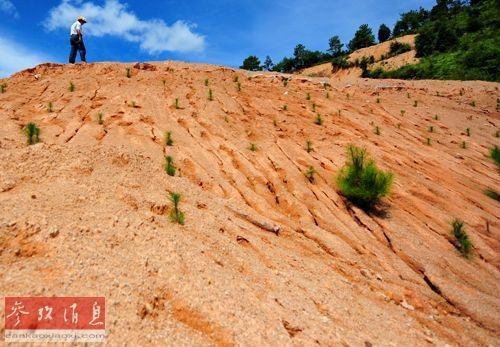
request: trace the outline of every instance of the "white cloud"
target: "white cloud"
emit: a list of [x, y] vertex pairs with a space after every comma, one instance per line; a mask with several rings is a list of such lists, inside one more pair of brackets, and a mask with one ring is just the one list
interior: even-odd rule
[[0, 0], [0, 11], [6, 12], [6, 13], [14, 16], [14, 18], [18, 18], [18, 16], [19, 16], [16, 8], [13, 3], [9, 0]]
[[169, 26], [161, 19], [141, 20], [124, 4], [117, 0], [106, 0], [103, 7], [90, 2], [62, 0], [60, 4], [50, 10], [48, 19], [44, 25], [46, 29], [51, 31], [61, 28], [68, 30], [70, 26], [75, 20], [77, 16], [82, 15], [86, 17], [89, 22], [83, 27], [84, 34], [99, 37], [108, 35], [122, 38], [130, 42], [138, 43], [141, 49], [151, 54], [167, 51], [184, 52], [198, 52], [203, 50], [205, 45], [205, 37], [193, 32], [194, 26], [180, 20]]
[[24, 69], [33, 67], [36, 65], [53, 60], [46, 56], [30, 50], [8, 39], [0, 37], [0, 77], [5, 77], [9, 76], [13, 73]]

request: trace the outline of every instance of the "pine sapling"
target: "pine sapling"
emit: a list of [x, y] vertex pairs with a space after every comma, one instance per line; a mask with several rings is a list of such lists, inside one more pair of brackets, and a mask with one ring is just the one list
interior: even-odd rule
[[175, 176], [176, 170], [176, 168], [173, 163], [173, 158], [170, 156], [166, 156], [165, 159], [166, 160], [165, 169], [166, 173], [170, 176]]
[[32, 145], [38, 143], [39, 141], [40, 129], [35, 123], [31, 122], [30, 122], [23, 129], [25, 134], [27, 138], [27, 143], [28, 145]]
[[316, 105], [314, 102], [312, 105], [312, 111], [315, 112], [316, 112]]
[[323, 121], [321, 115], [318, 113], [315, 119], [315, 123], [316, 125], [320, 125], [320, 127], [323, 123]]
[[208, 78], [204, 80], [204, 85], [207, 86], [209, 85], [209, 81]]
[[374, 130], [374, 132], [376, 135], [380, 135], [381, 134], [379, 126], [376, 126]]
[[208, 95], [208, 99], [209, 101], [213, 101], [213, 93], [211, 89], [209, 89]]
[[470, 137], [471, 135], [471, 129], [469, 128], [467, 128], [466, 131], [467, 136]]
[[435, 115], [434, 117], [434, 121], [435, 119], [436, 121], [439, 120], [439, 116], [437, 115]]
[[132, 74], [131, 75], [131, 70], [130, 68], [126, 68], [126, 76], [127, 78], [131, 78]]
[[418, 106], [418, 102], [416, 99], [414, 102], [414, 105], [412, 106], [417, 107]]
[[306, 151], [309, 153], [315, 150], [313, 148], [312, 145], [312, 141], [308, 140], [306, 142]]
[[240, 82], [236, 82], [236, 87], [238, 92], [242, 91], [241, 90], [241, 83]]
[[254, 143], [250, 143], [249, 149], [253, 152], [257, 151], [257, 145]]
[[50, 113], [54, 112], [53, 111], [53, 103], [51, 102], [48, 103], [47, 111]]
[[288, 106], [286, 105], [287, 104], [283, 105], [283, 110], [286, 111], [288, 110]]
[[175, 100], [175, 108], [178, 109], [180, 108], [179, 104], [179, 100], [177, 97]]
[[234, 83], [238, 83], [239, 81], [239, 76], [235, 76], [233, 80]]
[[380, 98], [377, 98], [376, 101], [376, 103], [380, 104], [381, 101]]
[[69, 85], [69, 90], [70, 92], [74, 92], [75, 88], [75, 86], [72, 80], [71, 82], [70, 80]]
[[177, 223], [181, 225], [184, 225], [185, 217], [184, 218], [184, 213], [179, 209], [179, 205], [181, 198], [181, 193], [171, 192], [170, 195], [170, 199], [174, 205], [170, 213], [170, 218], [173, 223]]
[[172, 138], [172, 132], [170, 131], [166, 131], [165, 134], [165, 145], [168, 146], [172, 146], [174, 142]]
[[0, 84], [0, 93], [2, 94], [6, 92], [7, 86], [4, 82], [3, 84]]
[[305, 173], [306, 178], [308, 179], [310, 183], [314, 183], [314, 176], [316, 172], [316, 171], [313, 166], [309, 166], [309, 167]]
[[452, 232], [456, 240], [455, 246], [458, 250], [464, 257], [468, 257], [473, 246], [467, 235], [466, 231], [464, 227], [464, 222], [458, 219], [452, 220]]
[[473, 101], [475, 100], [471, 101], [470, 106], [475, 107], [476, 105], [475, 101]]
[[100, 111], [97, 115], [97, 121], [99, 125], [102, 125], [103, 123], [103, 113], [101, 112]]
[[306, 100], [311, 100], [311, 94], [308, 92], [306, 95]]
[[432, 126], [429, 127], [429, 132], [433, 133], [434, 131], [434, 127]]
[[426, 139], [426, 143], [429, 147], [431, 144], [431, 139], [429, 138]]
[[467, 144], [466, 141], [462, 141], [461, 147], [462, 149], [466, 149], [467, 148]]

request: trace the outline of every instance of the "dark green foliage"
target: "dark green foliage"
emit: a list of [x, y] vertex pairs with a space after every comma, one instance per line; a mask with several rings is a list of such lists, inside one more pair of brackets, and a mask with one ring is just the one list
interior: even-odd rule
[[466, 134], [469, 138], [471, 135], [471, 130], [472, 129], [468, 128], [466, 130]]
[[283, 83], [284, 87], [287, 87], [288, 83], [288, 79], [286, 77], [284, 80], [283, 78]]
[[204, 85], [207, 86], [209, 85], [209, 79], [208, 78], [204, 80]]
[[402, 117], [403, 116], [404, 116], [406, 112], [405, 110], [401, 110], [400, 112]]
[[500, 202], [500, 194], [492, 189], [488, 189], [483, 192], [487, 195], [487, 196], [495, 200]]
[[370, 27], [366, 24], [362, 24], [359, 28], [354, 37], [349, 43], [349, 48], [351, 52], [363, 48], [371, 46], [375, 44], [375, 38]]
[[439, 116], [437, 115], [435, 115], [434, 118], [434, 120], [439, 120]]
[[47, 111], [50, 113], [54, 112], [53, 111], [53, 103], [51, 102], [48, 103]]
[[131, 70], [130, 68], [126, 68], [126, 76], [127, 78], [131, 78], [132, 74], [131, 75]]
[[470, 102], [470, 106], [475, 107], [476, 105], [475, 101], [474, 100]]
[[266, 56], [266, 58], [262, 67], [264, 69], [268, 71], [271, 71], [274, 65], [270, 56]]
[[472, 248], [472, 244], [468, 237], [468, 236], [464, 227], [464, 222], [460, 220], [456, 219], [452, 223], [452, 231], [456, 241], [455, 246], [464, 257], [468, 257]]
[[308, 92], [306, 95], [306, 100], [311, 100], [311, 94]]
[[179, 210], [179, 205], [181, 198], [181, 194], [179, 193], [171, 192], [169, 197], [172, 202], [174, 205], [170, 213], [170, 218], [173, 223], [177, 223], [181, 225], [184, 225], [185, 217], [183, 212]]
[[240, 69], [243, 69], [251, 71], [258, 71], [262, 70], [261, 66], [260, 65], [261, 63], [259, 59], [255, 56], [251, 55], [244, 60], [242, 66], [240, 66]]
[[313, 148], [312, 145], [312, 141], [308, 140], [306, 142], [306, 151], [309, 153], [315, 150]]
[[461, 145], [461, 148], [466, 149], [467, 148], [467, 144], [466, 141], [463, 141]]
[[314, 176], [316, 172], [316, 171], [313, 166], [309, 166], [309, 167], [305, 173], [305, 175], [309, 181], [310, 183], [314, 183]]
[[213, 101], [213, 93], [211, 89], [209, 89], [208, 95], [208, 99], [209, 101]]
[[241, 83], [240, 82], [236, 82], [236, 88], [239, 93], [241, 90]]
[[312, 111], [315, 112], [316, 112], [316, 105], [314, 102], [312, 105]]
[[338, 175], [336, 180], [339, 188], [343, 195], [352, 202], [362, 208], [367, 209], [374, 207], [381, 198], [389, 194], [392, 183], [394, 178], [392, 173], [383, 171], [378, 169], [374, 161], [369, 159], [366, 149], [357, 147], [350, 145], [347, 150], [348, 158], [346, 164]]
[[411, 45], [406, 43], [401, 43], [397, 41], [393, 41], [390, 46], [390, 50], [388, 56], [390, 57], [398, 55], [406, 52], [411, 51]]
[[286, 111], [288, 110], [288, 106], [287, 105], [283, 105], [283, 110]]
[[346, 69], [352, 67], [352, 63], [349, 62], [348, 57], [349, 56], [342, 55], [344, 56], [339, 56], [334, 58], [331, 60], [333, 72], [335, 72], [342, 69]]
[[499, 138], [500, 136], [500, 131], [496, 131], [495, 136], [497, 138]]
[[177, 97], [175, 100], [175, 108], [177, 109], [181, 108], [179, 106], [179, 100]]
[[332, 59], [332, 55], [323, 52], [317, 51], [311, 51], [306, 49], [304, 45], [298, 44], [294, 50], [294, 56], [290, 58], [288, 57], [283, 58], [280, 62], [273, 67], [274, 72], [275, 71], [288, 73], [292, 72], [309, 67], [322, 63], [330, 61]]
[[256, 149], [258, 149], [256, 144], [254, 143], [250, 143], [249, 149], [254, 152], [258, 150]]
[[428, 21], [429, 17], [429, 12], [421, 7], [418, 11], [415, 10], [404, 13], [400, 15], [400, 19], [397, 21], [393, 30], [393, 37], [396, 37], [414, 33], [416, 33], [420, 27]]
[[315, 124], [318, 125], [322, 125], [323, 123], [323, 121], [321, 115], [318, 113], [316, 116], [315, 120]]
[[102, 125], [103, 123], [103, 113], [101, 112], [100, 111], [97, 115], [97, 121], [99, 125]]
[[417, 107], [418, 106], [418, 102], [416, 99], [414, 102], [414, 105], [412, 106]]
[[376, 135], [380, 135], [381, 134], [379, 126], [376, 126], [374, 130], [374, 132]]
[[344, 45], [341, 42], [339, 36], [334, 36], [329, 39], [329, 45], [328, 52], [334, 57], [336, 57], [342, 54], [342, 49]]
[[379, 28], [378, 35], [378, 41], [381, 43], [386, 41], [390, 38], [391, 34], [391, 31], [389, 27], [384, 24], [381, 24]]
[[4, 82], [3, 84], [0, 84], [0, 94], [2, 94], [6, 92], [7, 86]]
[[69, 85], [69, 90], [70, 92], [74, 92], [75, 88], [75, 86], [72, 80], [71, 82], [70, 80]]
[[429, 132], [433, 133], [434, 131], [434, 127], [432, 126], [429, 127]]
[[426, 143], [429, 147], [431, 144], [431, 139], [429, 138], [426, 139]]
[[499, 147], [495, 145], [490, 151], [490, 157], [496, 164], [499, 168], [500, 170], [500, 149]]
[[381, 102], [380, 98], [377, 98], [376, 101], [376, 103], [380, 103]]
[[40, 129], [35, 123], [31, 122], [30, 121], [23, 129], [25, 134], [27, 138], [27, 143], [28, 145], [32, 145], [38, 143], [39, 141]]
[[165, 145], [168, 146], [172, 146], [174, 142], [172, 138], [172, 132], [170, 131], [166, 131], [165, 134]]
[[173, 163], [173, 158], [170, 156], [166, 156], [165, 158], [166, 162], [165, 165], [165, 169], [166, 173], [170, 176], [175, 176], [176, 170], [176, 168]]

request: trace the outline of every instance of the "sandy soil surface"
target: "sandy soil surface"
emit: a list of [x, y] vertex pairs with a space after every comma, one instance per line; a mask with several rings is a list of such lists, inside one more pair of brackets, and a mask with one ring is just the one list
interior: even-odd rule
[[[484, 188], [500, 188], [500, 174], [487, 155], [489, 148], [500, 143], [493, 134], [500, 129], [500, 113], [495, 110], [500, 84], [477, 82], [362, 80], [348, 82], [321, 79], [265, 73], [253, 74], [216, 66], [163, 62], [140, 65], [108, 63], [70, 66], [42, 65], [0, 81], [7, 84], [7, 92], [0, 95], [0, 288], [1, 296], [105, 296], [107, 301], [107, 346], [499, 346], [500, 334], [500, 204], [483, 194]], [[348, 203], [338, 192], [333, 179], [345, 162], [345, 149], [349, 143], [365, 146], [383, 169], [395, 172], [393, 192], [383, 203], [383, 213], [369, 215]], [[454, 247], [450, 224], [453, 218], [463, 219], [474, 246], [471, 259], [463, 258]], [[170, 222], [168, 192], [182, 193], [181, 209], [187, 217], [184, 227]], [[21, 128], [32, 120], [41, 128], [41, 143], [28, 147]], [[171, 155], [178, 169], [176, 177], [169, 177], [163, 169], [164, 155]], [[303, 174], [310, 165], [318, 171], [313, 184]], [[172, 131], [174, 146], [164, 146], [164, 131]], [[323, 116], [323, 126], [313, 123], [317, 112]], [[314, 152], [305, 151], [306, 140], [312, 140]], [[75, 92], [68, 91], [69, 81], [74, 81]], [[249, 151], [250, 142], [256, 144], [258, 151]], [[132, 70], [132, 78], [126, 78], [126, 67]], [[48, 103], [53, 102], [53, 112], [47, 112]], [[102, 112], [102, 126], [95, 118]], [[233, 78], [239, 77], [240, 92]], [[0, 319], [6, 314], [1, 304]], [[210, 88], [214, 101], [207, 99]], [[286, 87], [282, 78], [291, 78]]]

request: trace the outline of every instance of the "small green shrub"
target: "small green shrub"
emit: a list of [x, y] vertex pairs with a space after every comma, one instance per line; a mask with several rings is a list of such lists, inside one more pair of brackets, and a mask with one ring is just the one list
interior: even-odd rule
[[306, 151], [309, 153], [313, 151], [314, 150], [312, 146], [312, 141], [308, 140], [306, 142]]
[[74, 92], [75, 88], [75, 86], [72, 80], [71, 82], [70, 80], [69, 85], [69, 90], [70, 92]]
[[473, 101], [475, 100], [471, 101], [470, 106], [475, 107], [476, 105], [475, 101]]
[[288, 79], [284, 79], [283, 82], [284, 87], [287, 87], [288, 83]]
[[51, 102], [49, 102], [47, 107], [47, 111], [50, 113], [54, 112], [53, 111], [53, 103]]
[[316, 105], [314, 102], [312, 105], [312, 111], [315, 112], [316, 112]]
[[371, 209], [378, 203], [381, 198], [389, 194], [393, 181], [394, 177], [392, 173], [383, 171], [378, 168], [373, 160], [369, 159], [365, 148], [360, 148], [349, 144], [347, 151], [348, 159], [345, 165], [336, 178], [337, 184], [342, 194], [353, 203], [365, 209]]
[[379, 126], [376, 126], [374, 130], [374, 132], [376, 135], [380, 135], [381, 134]]
[[180, 108], [179, 104], [179, 100], [177, 97], [175, 100], [175, 108], [178, 109]]
[[103, 113], [101, 112], [100, 111], [97, 115], [97, 121], [99, 125], [102, 125], [103, 123]]
[[207, 86], [209, 85], [209, 79], [208, 78], [204, 80], [204, 85]]
[[468, 257], [472, 248], [472, 244], [468, 237], [468, 236], [464, 227], [464, 222], [460, 220], [456, 219], [452, 222], [452, 231], [455, 238], [456, 242], [455, 246], [463, 256]]
[[256, 144], [254, 143], [250, 143], [249, 149], [254, 152], [258, 150], [256, 149], [258, 149]]
[[306, 100], [311, 100], [311, 95], [312, 94], [308, 93], [306, 95]]
[[165, 145], [168, 146], [172, 146], [174, 142], [172, 138], [172, 132], [170, 131], [166, 131], [165, 134], [165, 138], [164, 136], [165, 141]]
[[376, 101], [376, 103], [380, 104], [381, 101], [380, 98], [377, 98]]
[[466, 130], [466, 134], [469, 138], [471, 135], [471, 130], [472, 129], [468, 128]]
[[240, 92], [241, 90], [241, 84], [242, 83], [238, 82], [236, 84], [237, 91]]
[[286, 111], [288, 110], [288, 106], [286, 105], [287, 104], [283, 105], [283, 110]]
[[173, 223], [177, 223], [181, 225], [184, 225], [185, 219], [184, 213], [179, 209], [179, 204], [181, 200], [181, 193], [171, 192], [170, 195], [170, 199], [174, 205], [170, 213], [170, 218]]
[[40, 129], [35, 123], [31, 122], [27, 124], [26, 125], [23, 130], [27, 138], [27, 143], [28, 145], [32, 145], [38, 143], [39, 141]]
[[401, 123], [398, 123], [397, 126], [398, 129], [402, 128], [401, 127]]
[[315, 123], [316, 125], [320, 125], [320, 127], [323, 123], [323, 121], [321, 115], [318, 113], [315, 119]]
[[488, 189], [483, 192], [487, 195], [487, 196], [495, 200], [500, 202], [500, 194], [492, 189]]
[[400, 112], [401, 116], [404, 116], [406, 112], [405, 110], [401, 110]]
[[434, 127], [432, 126], [429, 127], [429, 132], [433, 133], [434, 131]]
[[126, 68], [126, 76], [127, 78], [131, 78], [132, 74], [131, 75], [131, 70], [130, 68]]
[[500, 136], [500, 131], [496, 131], [495, 136], [497, 138], [499, 138]]
[[329, 99], [330, 97], [330, 95], [328, 91], [326, 94], [326, 98]]
[[0, 84], [0, 93], [2, 94], [6, 92], [7, 86], [5, 83], [4, 84]]
[[434, 118], [434, 120], [439, 120], [439, 116], [437, 115], [435, 115]]
[[213, 101], [213, 93], [211, 89], [209, 89], [208, 95], [208, 99], [209, 101]]
[[463, 149], [466, 149], [467, 148], [467, 144], [466, 141], [463, 141], [461, 145], [462, 150]]
[[417, 107], [418, 106], [418, 102], [416, 99], [414, 102], [414, 105], [412, 106]]
[[173, 163], [173, 158], [170, 156], [166, 156], [165, 159], [166, 160], [165, 169], [166, 173], [170, 176], [175, 176], [176, 170], [176, 168]]
[[309, 166], [309, 167], [305, 173], [306, 178], [308, 179], [310, 183], [314, 183], [314, 176], [316, 172], [316, 171], [313, 166]]
[[426, 140], [426, 145], [430, 146], [431, 144], [431, 140], [432, 139], [428, 138]]
[[350, 99], [350, 95], [348, 92], [346, 96], [347, 98], [348, 101]]
[[495, 163], [499, 168], [500, 170], [500, 149], [499, 147], [495, 145], [490, 151], [490, 157]]

